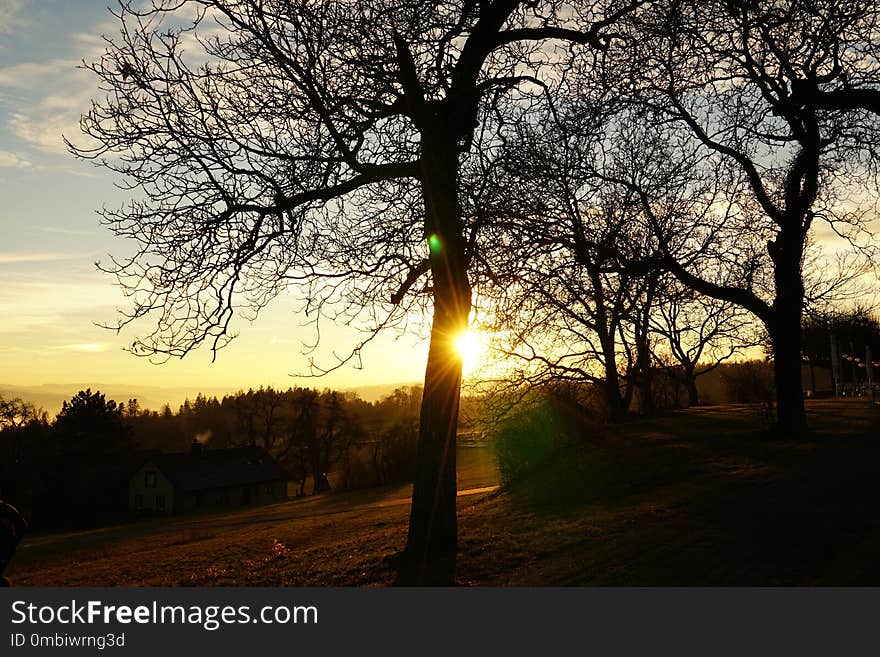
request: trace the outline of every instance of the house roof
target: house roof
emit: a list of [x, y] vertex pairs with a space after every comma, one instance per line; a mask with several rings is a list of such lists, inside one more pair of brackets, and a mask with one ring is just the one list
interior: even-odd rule
[[254, 484], [290, 479], [289, 474], [261, 447], [244, 447], [227, 449], [203, 450], [196, 452], [161, 454], [150, 458], [147, 462], [152, 463], [169, 479], [176, 488], [185, 491], [195, 491]]

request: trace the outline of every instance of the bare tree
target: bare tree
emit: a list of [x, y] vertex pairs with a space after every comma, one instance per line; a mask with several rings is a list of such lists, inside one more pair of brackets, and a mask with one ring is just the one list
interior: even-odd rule
[[494, 183], [495, 197], [488, 203], [495, 227], [512, 220], [518, 226], [517, 237], [496, 240], [481, 250], [498, 282], [485, 305], [501, 353], [524, 365], [507, 374], [513, 385], [558, 381], [586, 381], [599, 389], [609, 420], [621, 421], [635, 399], [645, 414], [654, 413], [653, 374], [653, 323], [657, 306], [665, 297], [662, 261], [653, 224], [646, 217], [643, 184], [650, 184], [651, 194], [663, 197], [664, 208], [654, 207], [654, 222], [692, 217], [688, 208], [692, 195], [706, 193], [704, 187], [690, 185], [687, 171], [670, 171], [630, 125], [640, 120], [604, 94], [601, 77], [584, 86], [584, 71], [577, 71], [578, 81], [549, 99], [541, 119], [520, 125], [516, 140], [509, 140], [503, 167]]
[[644, 380], [639, 369], [650, 361], [650, 352], [641, 351], [648, 337], [642, 320], [647, 317], [654, 278], [629, 271], [625, 264], [628, 257], [637, 258], [640, 245], [636, 232], [631, 230], [638, 205], [610, 194], [594, 195], [596, 189], [570, 188], [562, 174], [556, 184], [545, 178], [535, 178], [536, 186], [541, 186], [542, 210], [524, 222], [523, 240], [516, 249], [509, 243], [487, 258], [503, 260], [505, 286], [498, 286], [482, 300], [490, 310], [483, 320], [485, 332], [496, 336], [492, 345], [510, 364], [511, 370], [503, 372], [507, 384], [535, 386], [553, 381], [588, 382], [596, 387], [609, 420], [620, 423], [630, 406], [636, 387]]
[[[120, 325], [148, 316], [156, 318], [155, 331], [132, 344], [136, 354], [180, 357], [206, 341], [214, 350], [230, 340], [230, 324], [236, 307], [255, 314], [282, 290], [300, 283], [308, 311], [366, 327], [369, 336], [388, 326], [404, 326], [412, 306], [423, 302], [433, 313], [420, 426], [419, 455], [407, 545], [401, 561], [401, 582], [451, 583], [457, 537], [454, 451], [462, 362], [451, 344], [467, 325], [471, 304], [470, 268], [475, 227], [463, 211], [461, 175], [485, 106], [535, 79], [535, 71], [547, 63], [547, 51], [535, 44], [552, 38], [590, 49], [607, 49], [606, 28], [633, 7], [627, 3], [603, 13], [602, 3], [564, 7], [554, 2], [527, 3], [516, 0], [429, 2], [284, 0], [158, 0], [143, 10], [125, 0], [117, 13], [121, 30], [99, 62], [89, 63], [106, 93], [82, 120], [83, 130], [94, 141], [72, 149], [120, 173], [139, 197], [123, 209], [104, 212], [112, 231], [136, 242], [135, 256], [109, 266], [133, 299], [133, 309]], [[342, 362], [360, 356], [360, 344]]]
[[[479, 316], [483, 333], [494, 336], [491, 347], [505, 364], [504, 371], [493, 373], [496, 393], [531, 388], [552, 382], [587, 382], [600, 391], [599, 399], [611, 421], [620, 422], [626, 414], [632, 394], [632, 386], [624, 386], [619, 335], [632, 313], [637, 279], [620, 270], [617, 247], [627, 240], [634, 202], [602, 192], [590, 177], [590, 162], [596, 142], [601, 136], [601, 111], [585, 105], [563, 104], [554, 94], [542, 99], [530, 116], [515, 121], [493, 162], [486, 162], [489, 189], [477, 202], [479, 214], [491, 217], [480, 251], [483, 263], [495, 285], [483, 291]], [[570, 84], [579, 85], [590, 74], [577, 71]], [[585, 94], [599, 88], [586, 84]]]
[[249, 389], [246, 393], [242, 391], [230, 399], [232, 410], [235, 418], [235, 422], [240, 438], [249, 445], [260, 445], [270, 452], [274, 452], [281, 437], [285, 408], [289, 403], [284, 392], [275, 389], [271, 387], [261, 387], [257, 390]]
[[45, 411], [38, 410], [34, 405], [19, 398], [6, 399], [0, 396], [0, 429], [6, 428], [17, 429], [46, 416]]
[[[776, 385], [778, 428], [786, 435], [796, 435], [806, 428], [801, 375], [801, 319], [805, 298], [802, 266], [807, 238], [820, 220], [851, 243], [867, 246], [867, 222], [876, 201], [864, 193], [865, 187], [877, 188], [876, 145], [880, 69], [875, 32], [880, 13], [875, 2], [721, 0], [714, 2], [668, 0], [639, 15], [640, 47], [634, 56], [628, 89], [638, 89], [635, 99], [653, 112], [652, 120], [682, 143], [695, 143], [714, 171], [723, 170], [731, 183], [715, 200], [717, 209], [703, 214], [722, 232], [727, 222], [742, 226], [741, 239], [751, 244], [753, 269], [750, 278], [715, 280], [704, 275], [726, 265], [708, 265], [719, 252], [703, 244], [699, 252], [667, 248], [667, 265], [682, 282], [704, 294], [747, 308], [762, 321], [771, 339]], [[752, 283], [757, 276], [764, 279], [760, 286]]]
[[20, 471], [25, 471], [21, 464], [24, 460], [27, 449], [33, 445], [28, 445], [27, 440], [34, 441], [34, 437], [25, 435], [25, 431], [29, 428], [37, 429], [48, 424], [48, 417], [46, 411], [39, 409], [34, 405], [19, 398], [8, 399], [0, 396], [0, 451], [2, 451], [2, 467], [0, 467], [0, 482], [9, 489], [11, 482], [19, 481], [23, 476]]
[[664, 354], [670, 356], [673, 364], [672, 369], [681, 374], [681, 380], [687, 391], [689, 406], [701, 403], [697, 383], [698, 378], [714, 370], [723, 362], [757, 343], [752, 316], [746, 311], [731, 303], [704, 296], [670, 282], [664, 297], [657, 305], [651, 319], [651, 331], [662, 337], [662, 344], [656, 349], [662, 363]]

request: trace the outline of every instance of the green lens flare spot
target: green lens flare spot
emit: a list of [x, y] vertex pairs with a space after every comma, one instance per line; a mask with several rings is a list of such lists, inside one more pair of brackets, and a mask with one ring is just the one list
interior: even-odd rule
[[428, 239], [429, 247], [432, 253], [439, 253], [442, 249], [442, 241], [440, 237], [436, 234], [431, 234]]

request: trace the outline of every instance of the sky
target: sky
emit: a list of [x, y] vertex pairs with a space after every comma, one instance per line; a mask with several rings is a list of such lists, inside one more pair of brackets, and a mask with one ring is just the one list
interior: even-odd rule
[[[75, 141], [79, 135], [78, 120], [96, 91], [92, 77], [76, 65], [102, 53], [101, 34], [114, 34], [117, 25], [107, 9], [109, 0], [0, 0], [0, 385], [38, 385], [48, 383], [95, 382], [235, 389], [263, 385], [304, 385], [346, 388], [422, 380], [428, 343], [416, 336], [379, 338], [364, 351], [361, 370], [348, 366], [320, 379], [291, 377], [309, 370], [302, 343], [314, 338], [296, 311], [296, 299], [280, 298], [253, 323], [240, 320], [235, 328], [240, 336], [219, 353], [215, 363], [208, 349], [195, 352], [182, 359], [158, 366], [122, 350], [136, 335], [148, 333], [149, 324], [118, 334], [95, 324], [113, 323], [125, 300], [110, 276], [98, 272], [94, 262], [126, 252], [126, 246], [101, 225], [95, 211], [104, 205], [119, 206], [126, 198], [109, 172], [73, 158], [66, 150], [61, 134]], [[324, 327], [318, 363], [332, 364], [332, 352], [347, 353], [359, 338], [355, 331]]]
[[[78, 118], [98, 92], [91, 74], [77, 68], [81, 61], [97, 59], [103, 50], [102, 34], [113, 35], [119, 27], [107, 8], [113, 0], [0, 0], [0, 386], [28, 386], [52, 383], [108, 383], [232, 390], [262, 385], [352, 388], [421, 381], [423, 377], [428, 342], [417, 335], [379, 337], [364, 350], [360, 369], [348, 365], [320, 379], [291, 376], [309, 371], [303, 344], [315, 338], [297, 311], [298, 301], [289, 295], [279, 298], [252, 323], [240, 318], [233, 328], [240, 336], [218, 354], [215, 363], [207, 348], [158, 366], [123, 350], [137, 336], [149, 333], [149, 319], [118, 334], [97, 325], [113, 323], [127, 303], [111, 277], [98, 271], [94, 262], [108, 259], [108, 254], [124, 255], [130, 248], [99, 223], [96, 210], [103, 206], [118, 207], [129, 197], [114, 185], [114, 175], [68, 154], [61, 135], [75, 141], [80, 137]], [[324, 324], [317, 359], [322, 367], [334, 363], [333, 353], [348, 353], [361, 336], [354, 331]], [[487, 367], [478, 355], [465, 363], [466, 370]], [[820, 241], [830, 239], [831, 231], [820, 226], [815, 231]]]

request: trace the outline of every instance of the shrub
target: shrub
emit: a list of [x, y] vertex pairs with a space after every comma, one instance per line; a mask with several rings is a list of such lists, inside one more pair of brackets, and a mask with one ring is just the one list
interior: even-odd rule
[[748, 361], [740, 363], [731, 364], [724, 369], [721, 376], [730, 399], [738, 403], [766, 403], [774, 400], [774, 389], [772, 364], [761, 361]]
[[565, 401], [541, 394], [536, 400], [511, 412], [497, 427], [493, 433], [493, 444], [502, 483], [505, 487], [515, 483], [528, 474], [536, 471], [551, 462], [562, 448], [573, 441], [583, 430], [582, 418], [577, 418]]

